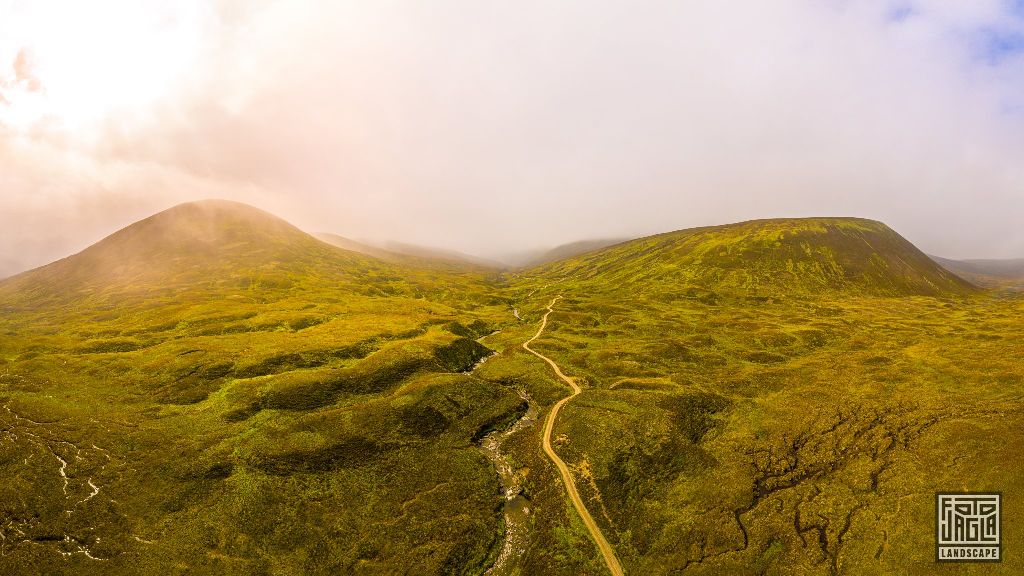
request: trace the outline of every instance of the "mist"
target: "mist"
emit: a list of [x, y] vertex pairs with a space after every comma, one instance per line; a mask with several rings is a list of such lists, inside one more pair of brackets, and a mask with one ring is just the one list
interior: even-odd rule
[[[495, 259], [584, 239], [633, 237], [689, 227], [782, 216], [856, 216], [882, 220], [931, 254], [955, 258], [1024, 258], [1024, 11], [1019, 2], [775, 2], [771, 3], [669, 2], [233, 2], [184, 1], [168, 7], [109, 2], [92, 6], [76, 32], [58, 14], [71, 3], [0, 4], [0, 278], [69, 255], [123, 226], [180, 202], [215, 197], [251, 203], [311, 232], [331, 232], [355, 239], [428, 245]], [[88, 35], [105, 39], [97, 49]]]

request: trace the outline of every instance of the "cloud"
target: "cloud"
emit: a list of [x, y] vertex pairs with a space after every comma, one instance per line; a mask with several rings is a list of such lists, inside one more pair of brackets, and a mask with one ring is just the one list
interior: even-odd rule
[[[53, 128], [5, 132], [34, 154], [7, 160], [3, 170], [19, 176], [3, 188], [0, 242], [19, 241], [39, 264], [151, 210], [211, 193], [257, 204], [305, 227], [353, 236], [432, 244], [478, 254], [495, 254], [591, 237], [615, 237], [760, 217], [821, 214], [855, 215], [882, 219], [929, 251], [954, 256], [1024, 256], [1021, 154], [1024, 150], [1024, 62], [1013, 41], [1024, 29], [1019, 7], [1005, 2], [813, 2], [789, 0], [774, 3], [584, 2], [283, 2], [205, 4], [166, 18], [181, 30], [168, 41], [191, 43], [188, 73], [175, 79], [143, 112], [110, 114], [84, 137]], [[104, 207], [89, 226], [79, 226], [71, 214], [61, 221], [64, 241], [2, 225], [25, 218], [24, 197], [47, 206], [70, 193], [78, 205]], [[49, 218], [41, 208], [33, 217], [43, 225]]]
[[29, 51], [23, 48], [19, 50], [15, 59], [13, 67], [15, 79], [19, 83], [23, 83], [27, 90], [34, 92], [40, 91], [41, 87], [41, 83], [39, 79], [35, 74], [33, 62]]

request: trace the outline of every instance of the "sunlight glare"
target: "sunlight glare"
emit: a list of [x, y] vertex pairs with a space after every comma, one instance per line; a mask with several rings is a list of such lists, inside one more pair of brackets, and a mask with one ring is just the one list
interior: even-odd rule
[[122, 122], [147, 114], [163, 98], [184, 86], [189, 70], [198, 58], [204, 31], [204, 19], [209, 13], [203, 2], [191, 1], [164, 3], [106, 0], [101, 2], [64, 2], [0, 3], [4, 14], [0, 25], [0, 123], [23, 131], [42, 123], [73, 131], [91, 127], [108, 120]]

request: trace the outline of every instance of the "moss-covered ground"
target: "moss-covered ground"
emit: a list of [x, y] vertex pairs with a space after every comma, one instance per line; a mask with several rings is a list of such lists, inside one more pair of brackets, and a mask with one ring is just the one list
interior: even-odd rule
[[[0, 574], [481, 574], [493, 563], [502, 545], [504, 499], [494, 469], [476, 444], [485, 432], [509, 426], [523, 411], [523, 393], [545, 411], [568, 392], [545, 364], [521, 349], [553, 296], [562, 294], [545, 332], [533, 345], [580, 382], [585, 391], [562, 408], [554, 432], [556, 450], [572, 468], [581, 494], [629, 574], [981, 574], [990, 567], [933, 563], [934, 492], [995, 489], [1004, 492], [1004, 573], [1024, 572], [1017, 550], [1024, 549], [1021, 469], [1024, 300], [1017, 294], [979, 291], [919, 259], [917, 250], [876, 222], [818, 220], [692, 231], [654, 237], [503, 277], [487, 270], [415, 263], [394, 264], [310, 243], [282, 227], [272, 249], [229, 251], [230, 259], [208, 260], [196, 246], [165, 245], [190, 257], [153, 271], [120, 250], [112, 265], [108, 249], [0, 286]], [[502, 446], [529, 504], [527, 544], [502, 571], [513, 574], [602, 574], [605, 568], [540, 445], [540, 425], [512, 434]], [[246, 226], [231, 239], [247, 247]]]

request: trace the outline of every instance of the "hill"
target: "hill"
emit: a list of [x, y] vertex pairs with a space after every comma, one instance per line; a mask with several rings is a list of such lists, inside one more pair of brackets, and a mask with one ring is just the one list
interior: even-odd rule
[[0, 298], [5, 296], [47, 300], [83, 296], [138, 294], [149, 295], [174, 289], [231, 285], [235, 289], [259, 284], [288, 286], [305, 277], [326, 277], [351, 274], [377, 267], [380, 263], [363, 255], [328, 246], [276, 216], [244, 204], [218, 200], [209, 200], [179, 205], [127, 226], [77, 254], [0, 282]]
[[[758, 221], [675, 232], [629, 242], [523, 272], [509, 279], [517, 312], [528, 321], [551, 305], [543, 334], [530, 344], [584, 390], [564, 405], [549, 431], [559, 456], [577, 476], [580, 495], [628, 574], [934, 574], [934, 494], [950, 486], [995, 486], [1004, 491], [1024, 487], [1018, 454], [1024, 443], [1024, 404], [1017, 393], [1024, 378], [1024, 366], [1013, 349], [1023, 334], [1024, 295], [978, 291], [940, 267], [882, 223], [858, 219], [818, 218]], [[529, 455], [538, 440], [523, 441], [510, 459], [534, 470], [544, 469]], [[535, 550], [556, 548], [559, 534], [537, 523]], [[522, 573], [551, 573], [544, 560], [526, 553]], [[535, 511], [547, 504], [532, 490], [527, 494]], [[1022, 572], [1021, 562], [1006, 557], [1006, 572]]]
[[616, 239], [598, 239], [584, 240], [563, 244], [554, 248], [534, 250], [511, 254], [501, 257], [502, 261], [517, 268], [529, 268], [570, 258], [628, 241], [628, 238], [620, 238]]
[[980, 286], [995, 288], [1003, 288], [1020, 289], [1024, 288], [1024, 259], [979, 259], [957, 260], [943, 258], [936, 256], [929, 256], [944, 268]]
[[339, 235], [330, 233], [315, 233], [314, 237], [321, 241], [341, 249], [365, 255], [381, 261], [409, 268], [444, 270], [451, 272], [474, 272], [494, 275], [502, 265], [498, 263], [454, 252], [433, 249], [401, 244], [388, 244], [396, 249], [388, 249], [374, 245], [355, 241]]
[[332, 233], [314, 233], [313, 235], [316, 239], [336, 247], [346, 250], [370, 256], [382, 260], [392, 262], [397, 262], [409, 260], [409, 256], [399, 253], [390, 251], [363, 243]]
[[387, 242], [379, 244], [356, 241], [340, 235], [331, 233], [317, 233], [313, 236], [330, 245], [376, 258], [385, 261], [415, 266], [438, 267], [477, 268], [497, 270], [505, 267], [502, 263], [456, 251], [399, 242]]
[[0, 283], [0, 431], [0, 477], [18, 480], [0, 485], [0, 573], [153, 574], [254, 574], [296, 570], [302, 573], [396, 573], [412, 568], [435, 574], [486, 563], [501, 530], [499, 479], [473, 439], [516, 414], [522, 400], [515, 391], [467, 373], [492, 350], [477, 340], [511, 317], [505, 301], [495, 296], [490, 273], [405, 265], [330, 246], [265, 211], [232, 202], [210, 201], [180, 205], [124, 228], [78, 254]]
[[683, 230], [639, 239], [533, 269], [528, 272], [554, 278], [568, 278], [616, 289], [623, 287], [647, 292], [671, 294], [693, 289], [763, 296], [816, 293], [822, 291], [882, 295], [921, 295], [964, 294], [977, 290], [972, 285], [939, 266], [907, 240], [880, 222], [853, 218], [802, 218], [759, 220], [727, 225]]
[[448, 249], [398, 242], [386, 242], [379, 247], [393, 253], [429, 260], [453, 263], [468, 264], [483, 268], [498, 269], [504, 268], [503, 264], [492, 260]]

